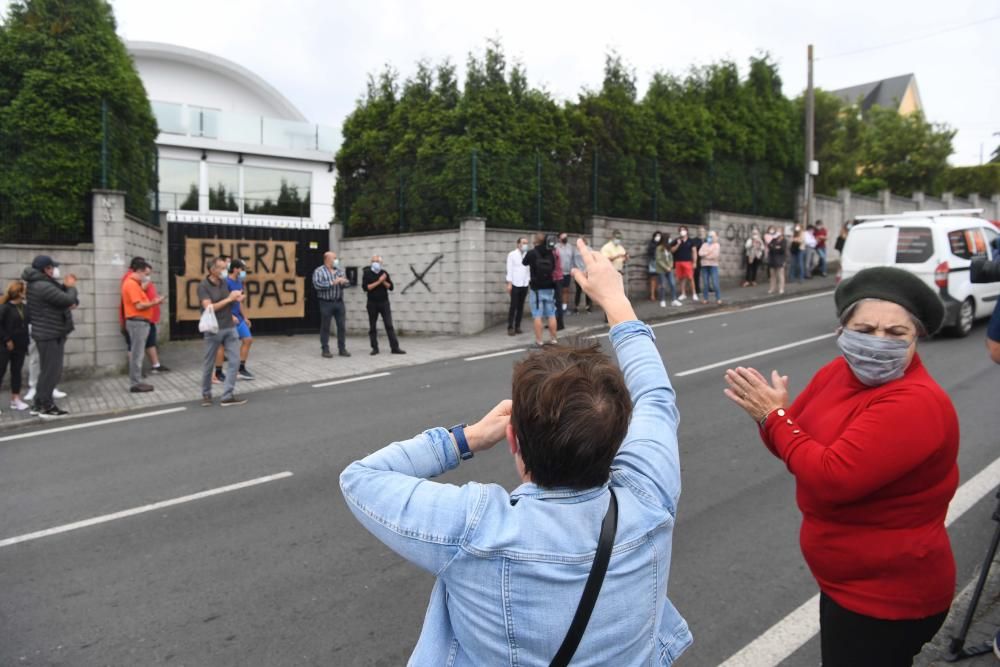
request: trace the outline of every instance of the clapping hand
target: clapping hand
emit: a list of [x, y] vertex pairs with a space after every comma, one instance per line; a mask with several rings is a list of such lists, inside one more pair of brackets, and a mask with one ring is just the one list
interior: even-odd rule
[[776, 371], [772, 371], [770, 384], [755, 368], [739, 367], [735, 369], [727, 369], [725, 376], [728, 388], [723, 391], [727, 397], [746, 411], [755, 421], [759, 422], [776, 409], [787, 407], [789, 398], [788, 377], [782, 376]]

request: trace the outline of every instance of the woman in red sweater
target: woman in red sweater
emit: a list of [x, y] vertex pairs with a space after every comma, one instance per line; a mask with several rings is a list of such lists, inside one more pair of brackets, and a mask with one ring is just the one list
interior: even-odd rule
[[821, 590], [820, 615], [823, 667], [892, 667], [912, 664], [912, 659], [943, 624], [955, 589], [955, 563], [944, 523], [948, 505], [958, 486], [959, 423], [950, 399], [925, 369], [916, 350], [916, 340], [939, 329], [945, 314], [939, 297], [917, 277], [898, 269], [881, 267], [864, 270], [838, 287], [835, 299], [841, 326], [838, 344], [844, 354], [819, 370], [793, 404], [788, 403], [788, 379], [773, 371], [770, 383], [752, 367], [726, 370], [727, 396], [757, 420], [764, 443], [796, 477], [797, 503], [803, 515], [800, 537], [801, 550]]

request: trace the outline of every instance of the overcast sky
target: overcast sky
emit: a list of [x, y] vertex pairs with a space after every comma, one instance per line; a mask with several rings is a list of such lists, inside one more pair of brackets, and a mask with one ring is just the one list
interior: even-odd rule
[[[815, 82], [818, 87], [833, 89], [914, 72], [928, 119], [957, 128], [953, 165], [979, 164], [981, 144], [986, 161], [1000, 140], [1000, 93], [1000, 2], [996, 0], [860, 0], [669, 1], [567, 2], [551, 0], [510, 0], [487, 2], [432, 0], [112, 0], [123, 38], [174, 43], [226, 57], [254, 71], [286, 95], [310, 120], [338, 128], [365, 88], [366, 77], [389, 63], [405, 76], [413, 72], [415, 61], [424, 58], [436, 63], [448, 57], [462, 69], [469, 51], [481, 53], [487, 39], [499, 36], [509, 59], [522, 61], [532, 85], [543, 87], [559, 100], [575, 98], [582, 88], [600, 86], [604, 55], [609, 48], [617, 49], [636, 70], [641, 95], [653, 71], [683, 72], [690, 66], [729, 57], [744, 67], [750, 56], [766, 50], [778, 61], [786, 95], [796, 96], [806, 84], [806, 44], [816, 46]], [[842, 54], [887, 45], [860, 53]]]

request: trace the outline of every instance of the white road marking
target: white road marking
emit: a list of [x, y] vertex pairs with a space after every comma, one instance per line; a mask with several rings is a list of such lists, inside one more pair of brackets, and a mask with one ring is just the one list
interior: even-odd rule
[[520, 349], [515, 349], [469, 357], [462, 360], [465, 361], [474, 361], [508, 355], [525, 352], [525, 348], [518, 348]]
[[[776, 665], [785, 660], [819, 632], [819, 597], [818, 593], [719, 666], [721, 667], [756, 667], [760, 665]], [[1000, 457], [959, 487], [951, 502], [944, 524], [948, 527], [984, 497], [996, 489], [1000, 473]]]
[[390, 372], [383, 372], [379, 373], [339, 380], [316, 384], [311, 385], [314, 388], [319, 388], [355, 382], [392, 375]]
[[286, 471], [279, 473], [172, 499], [100, 516], [40, 531], [0, 540], [0, 548], [53, 535], [100, 524], [201, 499], [293, 476], [292, 472]]
[[185, 407], [177, 407], [138, 414], [106, 419], [83, 423], [24, 433], [8, 436], [0, 437], [0, 442], [10, 441], [46, 435], [80, 429], [128, 421], [184, 411], [188, 408]]
[[831, 332], [792, 343], [770, 348], [756, 352], [707, 365], [673, 374], [673, 377], [679, 378], [692, 375], [713, 369], [731, 365], [738, 362], [813, 343], [836, 336], [836, 332]]
[[[818, 293], [771, 302], [732, 310], [676, 319], [649, 325], [652, 329], [706, 319], [734, 315], [743, 312], [779, 306], [833, 295], [835, 291], [827, 291]], [[601, 333], [589, 337], [594, 339], [608, 337], [610, 333]]]

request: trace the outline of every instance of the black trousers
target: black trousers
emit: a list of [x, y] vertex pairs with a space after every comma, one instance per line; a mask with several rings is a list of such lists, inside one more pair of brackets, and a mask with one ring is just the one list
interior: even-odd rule
[[823, 667], [910, 667], [914, 658], [925, 643], [931, 640], [944, 623], [948, 611], [926, 618], [910, 620], [885, 620], [859, 614], [845, 609], [823, 593], [820, 598], [821, 651]]
[[345, 305], [342, 301], [334, 301], [319, 299], [320, 321], [320, 334], [321, 350], [329, 353], [329, 343], [331, 324], [331, 320], [335, 320], [338, 348], [340, 352], [346, 352]]
[[9, 363], [11, 371], [11, 376], [10, 385], [12, 394], [20, 394], [22, 386], [22, 377], [23, 367], [27, 354], [27, 350], [7, 350], [6, 345], [0, 343], [0, 385], [1, 385]]
[[35, 407], [44, 410], [50, 408], [54, 405], [52, 394], [60, 379], [62, 374], [64, 358], [64, 349], [66, 337], [54, 339], [34, 341], [39, 355], [40, 372], [34, 402]]
[[369, 318], [369, 331], [370, 343], [373, 350], [378, 350], [377, 328], [376, 327], [379, 315], [381, 315], [389, 342], [391, 351], [399, 350], [399, 346], [393, 326], [390, 305], [388, 301], [382, 302], [373, 302], [369, 301], [367, 305], [367, 310]]
[[748, 259], [746, 267], [745, 281], [750, 282], [756, 282], [758, 270], [760, 263], [760, 259], [755, 259], [751, 261]]
[[510, 303], [508, 315], [508, 329], [520, 329], [523, 315], [524, 305], [529, 289], [527, 286], [522, 287], [512, 286], [510, 297]]

